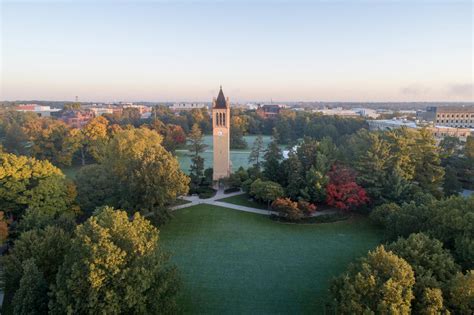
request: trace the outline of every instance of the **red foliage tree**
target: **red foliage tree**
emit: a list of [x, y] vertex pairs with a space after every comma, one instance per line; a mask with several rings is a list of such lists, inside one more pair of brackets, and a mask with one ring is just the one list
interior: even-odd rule
[[326, 190], [327, 195], [326, 200], [327, 204], [342, 210], [347, 210], [366, 204], [369, 200], [364, 189], [356, 183], [355, 177], [355, 172], [349, 168], [341, 165], [335, 164], [328, 173], [329, 181]]

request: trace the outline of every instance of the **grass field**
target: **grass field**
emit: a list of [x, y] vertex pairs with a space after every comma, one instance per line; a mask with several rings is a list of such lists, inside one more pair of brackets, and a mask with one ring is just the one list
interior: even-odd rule
[[255, 208], [267, 210], [267, 205], [252, 200], [248, 200], [251, 198], [248, 194], [240, 194], [242, 195], [238, 195], [217, 200], [218, 201], [220, 201], [238, 205]]
[[366, 219], [359, 219], [327, 224], [299, 225], [274, 222], [265, 216], [232, 210], [209, 205], [200, 205], [175, 211], [175, 218], [161, 229], [162, 246], [172, 254], [172, 261], [177, 264], [184, 282], [180, 302], [183, 313], [226, 314], [230, 313], [253, 314], [275, 314], [322, 313], [327, 299], [327, 292], [330, 279], [342, 272], [353, 259], [366, 254], [367, 250], [374, 248], [381, 239], [381, 233], [370, 226]]

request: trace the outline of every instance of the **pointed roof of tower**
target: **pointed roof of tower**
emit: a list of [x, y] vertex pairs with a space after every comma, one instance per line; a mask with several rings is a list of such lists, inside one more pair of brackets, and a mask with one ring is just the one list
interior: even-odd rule
[[215, 108], [227, 108], [227, 103], [224, 95], [222, 90], [222, 86], [221, 85], [220, 90], [218, 96], [215, 103]]

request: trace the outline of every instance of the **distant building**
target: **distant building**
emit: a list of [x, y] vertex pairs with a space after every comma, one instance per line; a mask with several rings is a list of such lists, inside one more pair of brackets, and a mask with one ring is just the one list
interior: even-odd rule
[[282, 109], [286, 108], [286, 105], [278, 104], [262, 104], [264, 105], [259, 105], [256, 111], [257, 114], [261, 117], [265, 119], [274, 117], [278, 115]]
[[379, 117], [380, 115], [375, 109], [363, 108], [354, 108], [353, 111], [362, 117], [375, 118]]
[[359, 117], [360, 115], [359, 113], [352, 109], [344, 109], [341, 107], [337, 107], [335, 108], [331, 108], [317, 109], [313, 110], [313, 112], [320, 113], [323, 115], [330, 116], [352, 117]]
[[56, 108], [51, 108], [50, 106], [46, 106], [35, 104], [21, 104], [16, 107], [17, 112], [18, 111], [23, 112], [31, 112], [36, 114], [41, 117], [47, 117], [51, 116], [51, 113], [59, 112], [62, 109]]
[[150, 112], [151, 110], [152, 109], [148, 106], [142, 105], [136, 105], [132, 103], [125, 103], [122, 107], [123, 109], [130, 108], [138, 109], [141, 115], [142, 114], [146, 112]]
[[175, 112], [184, 111], [189, 111], [195, 109], [204, 109], [208, 110], [208, 105], [203, 103], [176, 103], [171, 106], [170, 107], [171, 110]]
[[[111, 107], [90, 107], [89, 110], [91, 110], [94, 114], [96, 116], [100, 116], [104, 114], [113, 114], [116, 109]], [[120, 110], [121, 112], [121, 109]]]
[[74, 128], [81, 128], [89, 122], [95, 116], [93, 111], [87, 110], [64, 110], [59, 117], [59, 119], [66, 123], [68, 125]]
[[[444, 126], [434, 125], [436, 126], [425, 126], [433, 135], [439, 142], [442, 139], [447, 136], [456, 137], [462, 141], [466, 141], [467, 137], [474, 134], [474, 129], [466, 128], [456, 128]], [[368, 120], [367, 122], [370, 130], [390, 130], [399, 128], [404, 127], [415, 129], [422, 128], [414, 122], [412, 121], [393, 119], [391, 120]]]
[[421, 111], [417, 112], [417, 119], [433, 123], [434, 125], [451, 127], [458, 128], [474, 128], [474, 106], [443, 106], [439, 107], [428, 107], [425, 111]]

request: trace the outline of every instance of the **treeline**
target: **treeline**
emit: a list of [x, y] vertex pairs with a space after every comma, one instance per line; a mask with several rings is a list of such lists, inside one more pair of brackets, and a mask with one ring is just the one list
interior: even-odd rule
[[278, 198], [289, 198], [294, 201], [304, 201], [314, 204], [326, 204], [344, 210], [362, 210], [367, 212], [375, 206], [389, 202], [400, 204], [414, 200], [426, 194], [439, 198], [457, 194], [464, 188], [471, 187], [474, 181], [474, 139], [470, 136], [465, 144], [446, 137], [438, 146], [433, 136], [427, 129], [413, 130], [402, 128], [394, 130], [371, 132], [363, 128], [354, 133], [345, 135], [336, 143], [329, 136], [318, 140], [312, 137], [306, 137], [290, 150], [287, 158], [283, 158], [282, 152], [275, 139], [265, 150], [260, 139], [256, 141], [251, 153], [249, 163], [254, 165], [247, 170], [241, 169], [228, 180], [230, 186], [243, 188], [252, 195], [256, 195], [250, 188], [252, 183], [258, 179], [264, 182], [267, 187], [275, 187], [268, 182], [278, 184], [282, 193], [269, 201], [272, 202]]
[[333, 282], [331, 289], [333, 301], [329, 303], [328, 308], [334, 314], [375, 313], [418, 314], [473, 314], [474, 308], [474, 198], [454, 197], [439, 201], [427, 195], [423, 198], [399, 205], [390, 203], [378, 206], [370, 215], [374, 222], [384, 228], [387, 244], [379, 246], [365, 257], [350, 266], [347, 271]]
[[[176, 158], [162, 146], [163, 136], [148, 127], [135, 128], [131, 126], [111, 130], [105, 127], [107, 120], [100, 116], [95, 122], [103, 122], [105, 137], [97, 138], [86, 147], [89, 153], [94, 155], [94, 164], [83, 167], [78, 173], [75, 181], [66, 178], [61, 170], [46, 160], [0, 151], [0, 242], [6, 252], [2, 258], [2, 274], [5, 297], [1, 314], [24, 314], [105, 313], [109, 314], [132, 313], [154, 314], [159, 313], [175, 313], [177, 309], [176, 298], [180, 284], [175, 267], [168, 262], [168, 256], [160, 247], [157, 227], [168, 219], [168, 207], [175, 202], [176, 197], [188, 193], [189, 178], [181, 171]], [[142, 215], [150, 216], [146, 220]]]
[[47, 160], [58, 166], [69, 166], [73, 164], [85, 165], [100, 161], [103, 149], [114, 134], [121, 130], [132, 129], [136, 126], [142, 126], [158, 132], [163, 138], [162, 144], [166, 150], [173, 152], [177, 148], [186, 144], [186, 134], [180, 126], [172, 124], [166, 124], [159, 120], [147, 121], [140, 120], [140, 115], [132, 119], [130, 117], [134, 115], [135, 109], [125, 109], [121, 115], [110, 116], [106, 115], [93, 118], [81, 129], [70, 127], [60, 120], [52, 117], [40, 117], [32, 113], [25, 113], [9, 110], [0, 112], [0, 141], [4, 151], [21, 155], [29, 155], [41, 160]]

